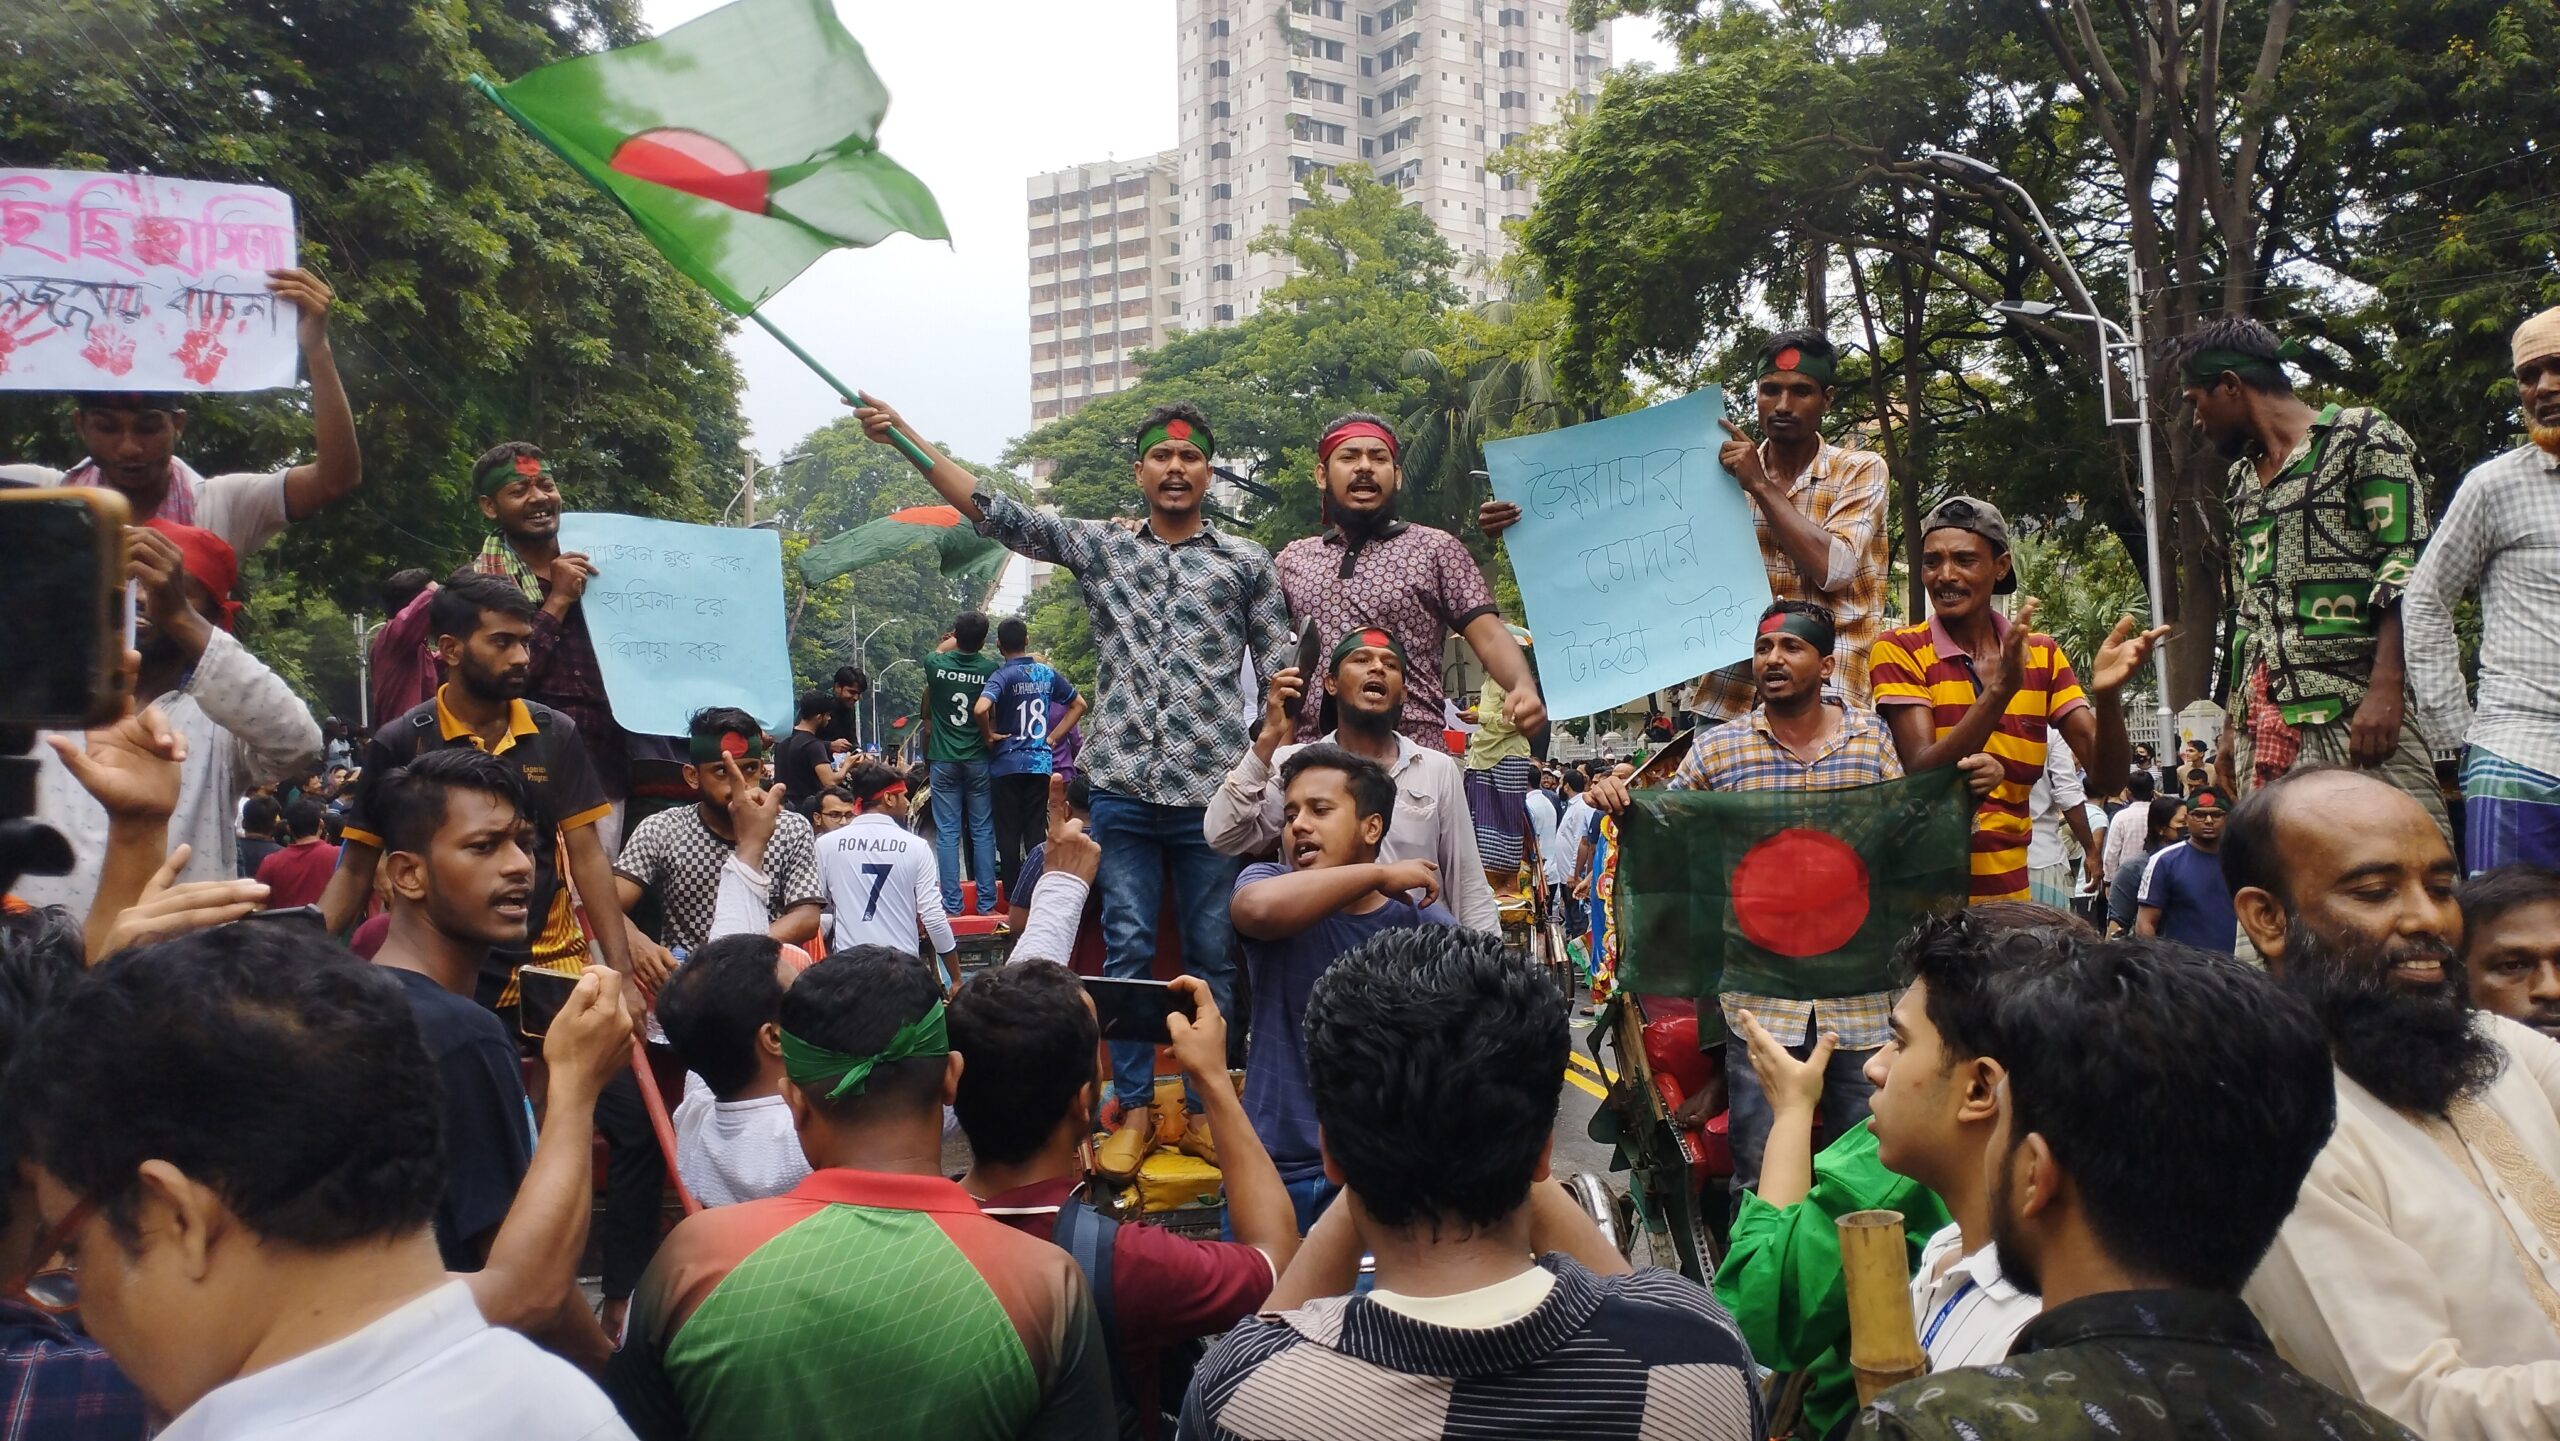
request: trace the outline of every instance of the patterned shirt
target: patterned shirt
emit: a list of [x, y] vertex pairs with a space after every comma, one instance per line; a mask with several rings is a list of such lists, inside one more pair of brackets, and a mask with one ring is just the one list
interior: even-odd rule
[[[1755, 706], [1745, 715], [1699, 734], [1665, 788], [1675, 790], [1763, 791], [1772, 790], [1837, 790], [1895, 779], [1905, 774], [1889, 729], [1873, 711], [1841, 706], [1839, 730], [1808, 760], [1800, 759], [1779, 742], [1768, 725], [1765, 707]], [[1878, 1049], [1890, 1039], [1889, 1016], [1896, 992], [1889, 990], [1814, 1001], [1798, 1000], [1727, 991], [1719, 997], [1728, 1035], [1740, 1036], [1739, 1012], [1747, 1008], [1782, 1045], [1798, 1045], [1826, 1030], [1837, 1033], [1841, 1050]]]
[[[561, 618], [537, 609], [531, 625], [529, 673], [525, 695], [570, 717], [589, 755], [590, 765], [607, 798], [619, 800], [628, 794], [629, 763], [623, 730], [614, 720], [581, 602], [573, 602]], [[538, 608], [550, 594], [551, 582], [528, 567], [499, 534], [491, 534], [472, 564], [480, 572], [513, 581]]]
[[1438, 1326], [1406, 1316], [1369, 1296], [1335, 1297], [1247, 1319], [1215, 1344], [1197, 1368], [1179, 1422], [1182, 1441], [1262, 1441], [1333, 1435], [1620, 1440], [1674, 1436], [1705, 1441], [1743, 1441], [1763, 1435], [1747, 1349], [1729, 1316], [1707, 1291], [1675, 1273], [1654, 1268], [1602, 1279], [1560, 1253], [1539, 1259], [1555, 1280], [1545, 1299], [1518, 1320], [1481, 1329]]
[[1853, 1437], [1956, 1441], [2134, 1441], [2209, 1436], [2238, 1441], [2279, 1441], [2331, 1437], [2371, 1441], [2417, 1441], [2415, 1435], [2385, 1415], [2316, 1384], [2280, 1358], [2246, 1305], [2236, 1297], [2201, 1292], [2160, 1290], [2104, 1293], [2069, 1301], [2044, 1312], [2021, 1329], [2005, 1363], [1932, 1374], [1885, 1391], [1861, 1416]]
[[[2090, 703], [2060, 645], [2043, 633], [2030, 633], [2024, 678], [1983, 748], [2002, 763], [2003, 777], [1976, 810], [1972, 838], [1972, 903], [2029, 899], [2030, 794], [2046, 769], [2048, 738], [2063, 719]], [[1925, 624], [1890, 631], [1876, 641], [1872, 671], [1876, 706], [1925, 705], [1933, 708], [1934, 738], [1949, 734], [1981, 695], [1972, 661], [1934, 617]], [[2010, 623], [1994, 611], [1992, 619], [1998, 643], [2005, 645]]]
[[[1442, 654], [1446, 635], [1496, 611], [1492, 595], [1473, 556], [1455, 536], [1437, 529], [1395, 520], [1377, 538], [1352, 548], [1338, 528], [1284, 545], [1275, 562], [1291, 616], [1315, 618], [1322, 656], [1353, 629], [1380, 626], [1396, 637], [1408, 657], [1400, 732], [1428, 745], [1442, 738]], [[1322, 687], [1311, 683], [1301, 707], [1295, 741], [1310, 742], [1317, 734]]]
[[144, 1397], [100, 1345], [38, 1309], [0, 1299], [0, 1371], [8, 1380], [0, 1392], [0, 1441], [142, 1441], [152, 1430]]
[[[2529, 443], [2479, 466], [2463, 480], [2416, 568], [2404, 598], [2404, 654], [2417, 701], [2417, 719], [2432, 749], [2447, 754], [2469, 742], [2509, 762], [2560, 775], [2560, 631], [2552, 621], [2560, 612], [2560, 459]], [[2465, 690], [2453, 622], [2454, 607], [2476, 590], [2480, 598], [2479, 697], [2476, 717]]]
[[1038, 1441], [1068, 1437], [1107, 1441], [1118, 1433], [1108, 1365], [1085, 1280], [1068, 1254], [985, 1215], [960, 1186], [943, 1178], [825, 1168], [785, 1195], [697, 1212], [667, 1234], [631, 1302], [626, 1340], [608, 1367], [605, 1387], [640, 1437], [783, 1438], [842, 1435], [857, 1416], [859, 1434], [877, 1441]]
[[[1773, 598], [1803, 600], [1823, 606], [1831, 612], [1836, 627], [1834, 680], [1828, 689], [1854, 708], [1869, 705], [1869, 651], [1883, 624], [1889, 569], [1886, 505], [1888, 470], [1884, 458], [1876, 453], [1850, 450], [1825, 442], [1813, 462], [1788, 490], [1790, 502], [1832, 535], [1832, 567], [1823, 584], [1811, 586], [1778, 541], [1757, 499], [1747, 495]], [[1757, 697], [1748, 661], [1703, 676], [1687, 701], [1687, 709], [1719, 722], [1748, 713]]]
[[1071, 519], [1035, 510], [1003, 495], [980, 489], [974, 499], [984, 517], [978, 531], [1032, 559], [1062, 565], [1075, 574], [1092, 622], [1099, 668], [1094, 712], [1079, 729], [1089, 737], [1077, 764], [1093, 789], [1170, 806], [1206, 806], [1231, 762], [1249, 743], [1249, 717], [1239, 680], [1249, 660], [1263, 680], [1290, 663], [1287, 607], [1268, 553], [1251, 541], [1204, 524], [1195, 536], [1173, 545], [1160, 541], [1148, 526], [1132, 531], [1112, 522]]
[[[735, 842], [716, 835], [702, 819], [698, 804], [653, 813], [635, 827], [614, 862], [614, 871], [658, 898], [665, 919], [661, 942], [670, 949], [697, 950], [709, 940], [721, 871], [735, 853]], [[787, 809], [780, 812], [765, 854], [765, 871], [770, 879], [769, 919], [777, 920], [795, 905], [819, 905], [826, 898], [815, 861], [815, 834], [806, 817]]]
[[2408, 435], [2379, 411], [2330, 405], [2319, 413], [2300, 446], [2274, 480], [2261, 484], [2252, 459], [2236, 461], [2229, 472], [2230, 584], [2235, 629], [2229, 646], [2231, 695], [2243, 694], [2242, 683], [2259, 665], [2267, 669], [2269, 694], [2286, 725], [2321, 724], [2341, 718], [2361, 700], [2367, 686], [2380, 618], [2410, 581], [2428, 532], [2428, 499]]

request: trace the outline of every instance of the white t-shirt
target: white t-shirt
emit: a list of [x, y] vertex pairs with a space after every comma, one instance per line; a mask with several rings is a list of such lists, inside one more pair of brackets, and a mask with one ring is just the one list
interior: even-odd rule
[[931, 938], [935, 955], [949, 955], [957, 945], [942, 905], [934, 844], [902, 827], [892, 816], [863, 814], [817, 842], [820, 878], [831, 904], [830, 953], [856, 945], [875, 944], [913, 952], [919, 950], [919, 933]]
[[1554, 795], [1540, 788], [1530, 790], [1526, 798], [1528, 816], [1539, 850], [1542, 866], [1552, 878], [1552, 858], [1558, 847], [1560, 832], [1559, 804]]
[[345, 1338], [225, 1383], [200, 1399], [160, 1433], [164, 1441], [321, 1441], [360, 1436], [370, 1441], [442, 1441], [459, 1437], [505, 1437], [518, 1441], [629, 1441], [633, 1435], [593, 1381], [523, 1337], [486, 1324], [467, 1286], [458, 1280], [436, 1288]]
[[[286, 528], [289, 521], [285, 489], [286, 469], [269, 472], [229, 473], [199, 478], [193, 524], [226, 540], [242, 560]], [[59, 486], [66, 472], [34, 464], [0, 465], [0, 483], [42, 486]]]
[[812, 1171], [801, 1147], [786, 1100], [780, 1095], [728, 1102], [719, 1101], [699, 1076], [687, 1073], [683, 1097], [672, 1115], [678, 1172], [687, 1190], [707, 1208], [780, 1195], [797, 1187]]
[[1557, 826], [1556, 844], [1544, 852], [1549, 883], [1569, 887], [1575, 878], [1575, 868], [1581, 842], [1590, 834], [1597, 812], [1579, 793], [1566, 804]]
[[1933, 1372], [1962, 1367], [1990, 1365], [2005, 1359], [2018, 1330], [2042, 1312], [2041, 1298], [2021, 1292], [2001, 1271], [1996, 1244], [1987, 1243], [1974, 1253], [1963, 1253], [1960, 1227], [1950, 1223], [1929, 1239], [1910, 1285], [1917, 1328]]

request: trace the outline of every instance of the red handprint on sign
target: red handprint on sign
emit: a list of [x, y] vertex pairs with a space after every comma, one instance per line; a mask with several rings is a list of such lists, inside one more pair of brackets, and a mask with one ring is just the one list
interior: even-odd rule
[[13, 352], [57, 333], [57, 327], [34, 328], [46, 321], [43, 309], [32, 307], [0, 306], [0, 372], [6, 372]]
[[190, 329], [184, 334], [180, 348], [174, 354], [189, 379], [197, 385], [208, 385], [215, 379], [228, 355], [227, 347], [222, 344], [215, 328]]
[[121, 378], [133, 368], [137, 343], [114, 325], [101, 323], [92, 328], [81, 354], [96, 369]]

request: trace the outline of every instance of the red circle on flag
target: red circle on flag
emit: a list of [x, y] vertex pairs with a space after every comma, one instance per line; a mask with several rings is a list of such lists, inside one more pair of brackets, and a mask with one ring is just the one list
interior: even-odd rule
[[732, 758], [740, 758], [747, 755], [750, 748], [748, 740], [742, 734], [731, 732], [722, 734], [720, 745], [723, 754]]
[[769, 204], [770, 173], [753, 167], [733, 148], [708, 134], [681, 128], [659, 128], [632, 135], [618, 144], [608, 163], [617, 172], [750, 213], [765, 214]]
[[1749, 849], [1732, 871], [1731, 892], [1737, 921], [1745, 939], [1765, 949], [1788, 957], [1809, 957], [1838, 950], [1854, 937], [1870, 911], [1869, 872], [1854, 848], [1828, 833], [1792, 827], [1768, 838]]

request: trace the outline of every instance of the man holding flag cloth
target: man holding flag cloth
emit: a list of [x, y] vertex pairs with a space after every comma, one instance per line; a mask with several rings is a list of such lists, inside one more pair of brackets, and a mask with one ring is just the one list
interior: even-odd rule
[[[1839, 892], [1842, 882], [1863, 889], [1867, 873], [1850, 846], [1836, 838], [1821, 809], [1806, 809], [1787, 817], [1733, 867], [1734, 917], [1744, 938], [1782, 956], [1838, 961], [1822, 984], [1763, 992], [1745, 984], [1724, 988], [1717, 998], [1723, 1020], [1735, 1194], [1755, 1189], [1772, 1114], [1740, 1036], [1752, 1018], [1795, 1057], [1825, 1069], [1821, 1133], [1832, 1138], [1864, 1119], [1871, 1087], [1862, 1074], [1866, 1055], [1890, 1040], [1889, 1019], [1895, 994], [1882, 947], [1860, 958], [1848, 948], [1866, 911], [1863, 898]], [[1759, 620], [1751, 664], [1758, 701], [1749, 712], [1701, 734], [1667, 785], [1670, 791], [1831, 792], [1897, 782], [1905, 774], [1889, 728], [1874, 712], [1824, 697], [1836, 666], [1834, 626], [1829, 612], [1805, 600], [1780, 599]], [[1945, 783], [1946, 837], [1944, 894], [1961, 895], [1961, 813]], [[1626, 781], [1607, 775], [1593, 780], [1586, 798], [1601, 813], [1623, 817], [1633, 802]], [[1962, 768], [1977, 795], [1996, 778], [1990, 766], [1977, 760]], [[1717, 1027], [1702, 1024], [1701, 1037], [1713, 1037]], [[1650, 989], [1629, 979], [1624, 990]], [[1666, 988], [1704, 997], [1709, 991]]]

